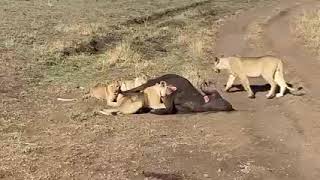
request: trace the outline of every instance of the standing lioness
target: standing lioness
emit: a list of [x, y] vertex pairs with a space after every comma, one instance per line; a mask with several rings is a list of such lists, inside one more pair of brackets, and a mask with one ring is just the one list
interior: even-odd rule
[[238, 76], [244, 88], [248, 93], [248, 98], [253, 98], [255, 97], [250, 87], [249, 81], [247, 77], [257, 77], [262, 76], [271, 86], [270, 90], [266, 96], [268, 98], [273, 98], [275, 93], [277, 83], [280, 87], [280, 92], [276, 94], [276, 97], [281, 97], [284, 95], [286, 88], [290, 91], [296, 91], [296, 89], [289, 87], [284, 79], [283, 70], [283, 64], [282, 60], [273, 56], [251, 57], [238, 57], [233, 56], [229, 57], [225, 57], [221, 58], [215, 57], [214, 62], [214, 71], [218, 73], [224, 69], [228, 70], [230, 74], [228, 81], [224, 90], [227, 91], [231, 88], [234, 81]]

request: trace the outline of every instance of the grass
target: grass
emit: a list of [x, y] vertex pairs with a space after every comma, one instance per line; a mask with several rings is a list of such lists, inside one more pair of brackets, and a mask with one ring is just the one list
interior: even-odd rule
[[[160, 9], [155, 14], [159, 15], [159, 21], [156, 16], [149, 21], [147, 19], [142, 25], [130, 23], [129, 27], [125, 24], [129, 18], [118, 19], [115, 21], [116, 16], [126, 17], [132, 12], [139, 10], [141, 1], [134, 5], [138, 8], [127, 11], [123, 10], [116, 12], [114, 9], [109, 12], [104, 12], [110, 21], [106, 23], [106, 21], [101, 19], [92, 19], [96, 16], [96, 12], [90, 12], [86, 18], [75, 16], [83, 10], [77, 9], [84, 5], [84, 1], [73, 7], [74, 11], [70, 15], [71, 21], [58, 22], [54, 19], [45, 19], [54, 22], [52, 28], [48, 29], [47, 34], [51, 34], [55, 38], [49, 39], [44, 43], [35, 42], [32, 49], [33, 58], [38, 60], [43, 65], [45, 82], [53, 82], [69, 84], [76, 87], [80, 81], [75, 81], [82, 71], [81, 85], [95, 80], [97, 76], [109, 78], [115, 74], [122, 75], [126, 77], [137, 74], [142, 72], [151, 76], [166, 72], [174, 72], [180, 74], [185, 74], [185, 70], [184, 66], [172, 66], [172, 64], [179, 64], [184, 62], [191, 62], [197, 67], [207, 56], [205, 47], [213, 46], [211, 41], [218, 26], [212, 26], [217, 13], [221, 16], [240, 7], [237, 5], [247, 3], [244, 1], [238, 0], [232, 5], [227, 5], [222, 1], [214, 2], [209, 2], [205, 5], [188, 9], [181, 13], [175, 14], [174, 10], [183, 11], [183, 8], [179, 8], [184, 1], [176, 2], [169, 7], [166, 7], [172, 15], [168, 18], [164, 18], [166, 14], [162, 15]], [[64, 7], [63, 11], [67, 10], [63, 3], [52, 1], [50, 7], [45, 3], [40, 3], [38, 5], [48, 11], [58, 12], [57, 7]], [[100, 52], [92, 54], [91, 49], [91, 42], [95, 39], [99, 44], [104, 44]], [[151, 8], [145, 13], [137, 16], [149, 16], [153, 12], [152, 8], [161, 6], [163, 4], [154, 2], [144, 8]], [[63, 58], [60, 53], [67, 48], [71, 48], [76, 49], [77, 53], [73, 53], [69, 56]], [[100, 2], [88, 5], [88, 7], [94, 8], [98, 12], [107, 5]], [[129, 68], [135, 70], [135, 72], [129, 72], [124, 70]], [[113, 37], [119, 37], [119, 39], [113, 39], [109, 37], [108, 32]], [[214, 19], [211, 23], [206, 18]], [[120, 1], [118, 6], [123, 6]], [[33, 26], [39, 26], [37, 22]], [[197, 28], [203, 26], [200, 31]], [[118, 8], [117, 4], [112, 5]], [[175, 3], [180, 5], [175, 7]], [[196, 17], [201, 17], [198, 21]], [[40, 67], [36, 65], [36, 70]]]
[[313, 52], [320, 56], [320, 10], [315, 10], [317, 11], [312, 11], [310, 12], [304, 11], [302, 15], [296, 17], [294, 23], [293, 28], [298, 37], [299, 38], [303, 40], [305, 46]]
[[134, 51], [131, 46], [132, 46], [132, 43], [130, 41], [126, 41], [120, 43], [115, 47], [105, 52], [104, 56], [102, 56], [102, 68], [106, 68], [106, 65], [112, 66], [116, 66], [120, 67], [124, 66], [129, 65], [129, 66], [133, 64], [141, 63], [142, 59], [138, 52]]
[[[191, 68], [186, 71], [185, 67], [189, 65], [177, 66], [177, 64], [187, 62], [192, 63], [196, 67], [201, 64], [206, 57], [205, 50], [205, 46], [210, 43], [208, 38], [208, 34], [214, 34], [217, 27], [212, 26], [199, 32], [193, 27], [188, 27], [181, 29], [177, 29], [177, 27], [166, 27], [159, 30], [157, 26], [146, 26], [148, 27], [139, 28], [137, 34], [130, 33], [114, 46], [101, 53], [95, 55], [85, 54], [85, 53], [73, 55], [65, 58], [59, 63], [53, 63], [50, 69], [51, 73], [46, 76], [51, 81], [54, 79], [63, 80], [59, 82], [69, 82], [74, 78], [68, 76], [71, 75], [79, 76], [78, 72], [84, 72], [93, 79], [97, 76], [108, 76], [112, 74], [112, 71], [121, 72], [125, 72], [124, 76], [136, 75], [140, 73], [145, 73], [152, 76], [160, 73], [173, 72], [180, 74], [186, 74], [183, 72], [188, 72], [192, 74], [192, 71], [197, 70], [197, 68]], [[52, 61], [58, 62], [53, 52]], [[126, 70], [129, 68], [135, 70], [129, 74]], [[91, 73], [96, 70], [97, 73]]]
[[[77, 0], [62, 1], [50, 0], [36, 0], [22, 1], [0, 0], [0, 58], [5, 65], [0, 66], [0, 135], [0, 178], [15, 179], [129, 179], [146, 169], [163, 171], [169, 173], [188, 174], [196, 179], [203, 178], [201, 170], [192, 176], [186, 168], [175, 166], [174, 162], [189, 159], [180, 155], [193, 152], [195, 157], [205, 154], [209, 157], [208, 162], [220, 155], [211, 155], [218, 149], [222, 155], [237, 143], [222, 141], [229, 138], [229, 130], [215, 131], [212, 119], [220, 120], [214, 114], [202, 122], [200, 116], [180, 116], [181, 121], [168, 116], [158, 119], [153, 116], [107, 117], [96, 115], [95, 110], [104, 108], [104, 103], [92, 100], [86, 102], [66, 103], [62, 104], [55, 101], [57, 97], [80, 97], [81, 93], [77, 86], [87, 87], [98, 82], [135, 76], [141, 73], [152, 76], [156, 76], [166, 73], [176, 73], [186, 76], [196, 85], [200, 79], [212, 76], [211, 71], [207, 66], [211, 56], [218, 26], [215, 22], [219, 19], [232, 14], [238, 10], [251, 8], [255, 3], [248, 4], [246, 0], [226, 0], [208, 1], [198, 6], [189, 6], [195, 1], [187, 0], [172, 0], [153, 1], [137, 0], [133, 1]], [[142, 22], [133, 19], [145, 19], [145, 17], [153, 17]], [[202, 131], [195, 130], [198, 125]], [[204, 139], [203, 132], [208, 136]], [[221, 120], [221, 125], [226, 124]]]

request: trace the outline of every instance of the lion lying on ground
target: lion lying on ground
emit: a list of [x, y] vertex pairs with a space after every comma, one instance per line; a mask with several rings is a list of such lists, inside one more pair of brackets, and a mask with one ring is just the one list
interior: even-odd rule
[[90, 88], [89, 92], [83, 96], [83, 98], [87, 98], [92, 97], [99, 99], [107, 100], [107, 105], [115, 107], [116, 105], [117, 107], [117, 98], [119, 94], [120, 90], [120, 85], [119, 81], [113, 81], [112, 83], [106, 84], [99, 83], [94, 86], [95, 87]]
[[273, 98], [275, 94], [276, 86], [279, 85], [280, 87], [280, 92], [276, 94], [276, 97], [280, 97], [284, 96], [285, 90], [288, 89], [292, 94], [297, 95], [302, 95], [300, 94], [293, 94], [298, 90], [293, 88], [289, 87], [284, 79], [283, 64], [282, 60], [278, 58], [273, 56], [251, 57], [238, 57], [233, 56], [229, 57], [223, 57], [221, 58], [215, 57], [214, 62], [214, 71], [218, 73], [222, 70], [228, 70], [230, 74], [224, 91], [229, 91], [233, 84], [235, 79], [238, 77], [240, 80], [244, 88], [247, 92], [249, 98], [254, 98], [255, 96], [250, 87], [248, 77], [257, 77], [261, 76], [269, 83], [271, 87], [266, 97], [269, 98]]
[[[114, 106], [118, 105], [116, 103], [118, 95], [120, 91], [120, 85], [119, 81], [113, 81], [113, 82], [106, 84], [98, 83], [94, 86], [90, 88], [88, 92], [84, 95], [83, 95], [81, 99], [86, 99], [90, 97], [96, 98], [102, 100], [106, 100], [108, 105], [110, 106]], [[74, 98], [70, 99], [71, 98], [57, 98], [58, 101], [62, 101], [67, 102], [71, 101], [75, 101], [78, 99]]]
[[121, 83], [121, 91], [126, 91], [132, 89], [141, 85], [145, 83], [148, 79], [149, 78], [145, 75], [143, 74], [131, 80], [122, 80]]
[[176, 90], [176, 87], [169, 85], [164, 81], [161, 81], [161, 82], [147, 88], [141, 92], [133, 93], [124, 95], [120, 94], [118, 96], [117, 101], [118, 107], [113, 109], [105, 109], [99, 112], [106, 115], [121, 114], [133, 114], [138, 112], [139, 110], [144, 109], [161, 109], [165, 108], [165, 106], [161, 100], [162, 97], [169, 95], [174, 91]]
[[107, 100], [108, 103], [112, 105], [110, 106], [115, 106], [116, 104], [114, 103], [116, 100], [120, 91], [125, 91], [136, 87], [139, 86], [147, 81], [147, 76], [143, 75], [139, 76], [134, 79], [130, 80], [112, 81], [111, 83], [107, 84], [97, 83], [94, 87], [90, 88], [89, 92], [85, 95], [84, 94], [83, 98], [95, 97], [94, 98]]

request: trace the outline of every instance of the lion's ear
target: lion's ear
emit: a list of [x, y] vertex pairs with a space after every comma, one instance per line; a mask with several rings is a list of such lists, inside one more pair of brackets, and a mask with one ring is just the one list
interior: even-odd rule
[[116, 80], [114, 82], [115, 86], [118, 86], [116, 87], [120, 86], [121, 82], [122, 81]]
[[215, 63], [219, 63], [220, 59], [218, 57], [214, 57], [214, 61]]

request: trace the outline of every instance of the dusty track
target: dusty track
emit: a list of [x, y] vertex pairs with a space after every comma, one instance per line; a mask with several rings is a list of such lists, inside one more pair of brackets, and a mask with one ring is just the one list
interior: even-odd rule
[[[320, 147], [318, 134], [320, 133], [318, 119], [320, 119], [319, 106], [319, 86], [318, 82], [320, 75], [318, 70], [320, 66], [316, 59], [307, 54], [303, 49], [294, 42], [294, 38], [290, 33], [290, 27], [289, 20], [303, 9], [315, 8], [319, 3], [315, 1], [282, 1], [277, 8], [274, 7], [256, 10], [247, 13], [235, 19], [230, 21], [221, 29], [221, 33], [217, 45], [217, 52], [221, 54], [231, 55], [236, 54], [243, 56], [251, 56], [269, 54], [274, 54], [285, 59], [287, 72], [286, 76], [289, 81], [295, 79], [295, 84], [303, 84], [308, 94], [302, 98], [291, 97], [289, 95], [282, 99], [266, 100], [264, 96], [260, 96], [255, 100], [245, 100], [245, 95], [233, 93], [227, 95], [230, 100], [234, 102], [239, 100], [238, 107], [241, 108], [245, 107], [244, 102], [248, 103], [249, 108], [254, 109], [253, 118], [247, 124], [247, 128], [252, 129], [247, 135], [257, 137], [255, 140], [264, 139], [268, 139], [269, 143], [273, 144], [274, 153], [269, 154], [268, 162], [274, 166], [285, 163], [289, 168], [285, 170], [290, 173], [283, 177], [270, 173], [271, 179], [281, 179], [285, 178], [292, 179], [317, 179], [319, 176], [320, 159], [319, 154]], [[255, 49], [250, 47], [245, 37], [249, 24], [258, 20], [258, 18], [266, 19], [262, 25], [262, 31], [260, 40], [263, 45], [264, 49]], [[259, 151], [258, 158], [267, 154], [268, 148], [259, 148], [260, 144], [252, 151]], [[239, 121], [249, 118], [245, 113], [239, 113]], [[251, 81], [258, 83], [260, 81]]]

